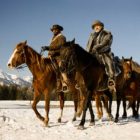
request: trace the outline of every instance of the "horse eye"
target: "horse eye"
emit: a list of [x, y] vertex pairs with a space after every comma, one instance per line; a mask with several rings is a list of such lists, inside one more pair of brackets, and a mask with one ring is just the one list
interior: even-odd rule
[[19, 50], [17, 50], [17, 53], [21, 53], [21, 51]]

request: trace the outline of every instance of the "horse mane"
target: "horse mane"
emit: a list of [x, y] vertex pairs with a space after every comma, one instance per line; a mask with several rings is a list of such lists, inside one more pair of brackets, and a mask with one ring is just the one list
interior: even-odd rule
[[136, 62], [132, 60], [132, 70], [138, 73], [140, 73], [140, 64], [139, 64]]
[[75, 46], [76, 55], [78, 55], [80, 59], [81, 60], [87, 64], [91, 62], [95, 64], [93, 65], [99, 65], [100, 64], [95, 55], [93, 55], [88, 52], [78, 44], [74, 44]]
[[26, 46], [28, 47], [28, 51], [29, 51], [33, 60], [33, 62], [37, 61], [37, 65], [43, 70], [50, 69], [51, 67], [50, 68], [51, 64], [51, 60], [50, 59], [45, 57], [45, 58], [31, 47], [30, 46]]

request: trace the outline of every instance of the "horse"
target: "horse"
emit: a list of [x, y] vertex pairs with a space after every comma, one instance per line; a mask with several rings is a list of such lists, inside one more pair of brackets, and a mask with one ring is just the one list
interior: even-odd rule
[[[88, 107], [89, 108], [91, 117], [91, 123], [95, 124], [94, 117], [94, 116], [91, 104], [92, 93], [97, 91], [99, 87], [100, 83], [105, 82], [105, 80], [107, 76], [105, 70], [105, 66], [98, 61], [95, 55], [92, 55], [82, 48], [79, 44], [75, 44], [75, 40], [71, 41], [66, 42], [63, 46], [61, 46], [60, 56], [61, 54], [61, 62], [60, 66], [67, 66], [65, 69], [64, 73], [68, 76], [65, 76], [69, 79], [69, 75], [68, 75], [69, 71], [73, 71], [67, 67], [70, 65], [67, 63], [72, 63], [74, 68], [72, 69], [76, 69], [77, 73], [84, 77], [83, 78], [86, 89], [85, 93], [82, 94], [85, 96], [85, 101], [83, 109], [83, 115], [81, 121], [79, 125], [79, 128], [82, 129], [84, 128], [86, 113]], [[125, 67], [121, 61], [119, 67], [121, 71], [121, 72], [116, 78], [116, 93], [117, 107], [115, 119], [115, 122], [118, 122], [119, 113], [120, 103], [122, 98], [122, 94], [123, 88], [128, 77], [129, 80], [129, 76], [128, 75], [124, 75], [124, 67]], [[77, 82], [79, 83], [80, 82], [77, 78]], [[113, 93], [115, 92], [110, 91]]]
[[[85, 120], [86, 116], [86, 112], [89, 107], [90, 114], [91, 116], [90, 125], [94, 125], [95, 124], [94, 115], [91, 102], [93, 92], [95, 92], [98, 88], [100, 82], [104, 79], [105, 75], [105, 66], [102, 64], [100, 64], [96, 57], [93, 56], [87, 52], [81, 47], [80, 48], [79, 44], [75, 44], [75, 40], [67, 42], [65, 44], [61, 46], [60, 57], [61, 55], [61, 62], [60, 67], [61, 67], [65, 66], [65, 70], [63, 72], [69, 77], [68, 73], [72, 70], [67, 69], [69, 65], [68, 63], [70, 63], [74, 64], [74, 68], [78, 74], [83, 77], [83, 79], [86, 91], [83, 94], [85, 99], [84, 104], [82, 118], [81, 120], [78, 128], [80, 129], [84, 129]], [[80, 80], [75, 75], [76, 79], [76, 80], [80, 87]]]
[[[119, 112], [120, 101], [123, 100], [123, 113], [122, 117], [125, 118], [127, 117], [126, 108], [126, 98], [128, 99], [129, 97], [129, 101], [132, 102], [132, 98], [126, 94], [126, 84], [127, 86], [126, 82], [128, 83], [129, 79], [130, 80], [132, 72], [132, 68], [130, 66], [130, 62], [129, 64], [123, 56], [121, 60], [120, 58], [118, 63], [120, 70], [121, 68], [121, 73], [116, 79], [116, 87], [117, 95], [116, 93], [117, 105], [117, 109], [116, 113], [115, 122], [118, 122]], [[105, 89], [107, 90], [103, 90], [101, 91], [97, 90], [97, 91], [93, 93], [94, 98], [96, 103], [97, 113], [98, 119], [101, 119], [103, 116], [103, 112], [101, 99], [103, 99], [104, 109], [105, 107], [106, 112], [108, 115], [109, 120], [112, 120], [113, 117], [111, 109], [112, 107], [112, 102], [113, 96], [109, 89]], [[134, 113], [132, 114], [136, 114], [133, 108], [132, 108]], [[108, 100], [109, 102], [109, 107], [108, 104]], [[118, 61], [118, 56], [117, 59]], [[130, 60], [132, 59], [131, 57]], [[125, 91], [124, 89], [125, 86]]]
[[[28, 45], [27, 46], [27, 41], [17, 44], [8, 62], [8, 67], [11, 68], [22, 68], [20, 67], [24, 64], [26, 64], [33, 76], [33, 80], [32, 84], [34, 91], [34, 96], [32, 105], [32, 109], [33, 109], [36, 115], [40, 120], [44, 122], [45, 126], [47, 126], [49, 121], [49, 117], [50, 101], [50, 94], [53, 92], [55, 92], [56, 84], [56, 75], [51, 59], [43, 57]], [[42, 94], [44, 94], [46, 116], [44, 117], [39, 113], [36, 106], [40, 100]], [[64, 101], [64, 92], [62, 92], [57, 96], [59, 96], [61, 112], [59, 119], [58, 117], [58, 122], [61, 122], [62, 117], [63, 113]], [[78, 102], [78, 93], [76, 89], [73, 95], [74, 100], [75, 112], [74, 116], [73, 121], [76, 120], [76, 114]]]
[[[126, 102], [126, 98], [129, 102], [129, 107], [132, 107], [133, 115], [133, 117], [138, 118], [139, 115], [138, 114], [140, 99], [140, 65], [134, 61], [132, 60], [132, 56], [131, 58], [125, 58], [124, 61], [128, 66], [128, 69], [132, 69], [131, 70], [130, 74], [131, 72], [130, 78], [127, 82], [127, 83], [124, 89], [124, 103]], [[125, 117], [127, 117], [127, 113], [125, 110]], [[124, 109], [126, 110], [126, 105]], [[137, 105], [136, 103], [137, 101]]]

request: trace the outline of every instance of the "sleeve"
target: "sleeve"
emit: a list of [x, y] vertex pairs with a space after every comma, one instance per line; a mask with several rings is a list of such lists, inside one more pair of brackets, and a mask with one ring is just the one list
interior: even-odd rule
[[86, 50], [87, 52], [91, 52], [92, 50], [92, 46], [93, 48], [92, 44], [93, 40], [93, 34], [91, 33], [87, 43]]

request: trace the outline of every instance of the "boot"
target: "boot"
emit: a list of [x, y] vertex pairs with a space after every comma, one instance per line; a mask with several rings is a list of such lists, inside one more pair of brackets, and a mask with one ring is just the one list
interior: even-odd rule
[[59, 79], [57, 79], [56, 88], [56, 92], [59, 93], [62, 91], [61, 80]]

